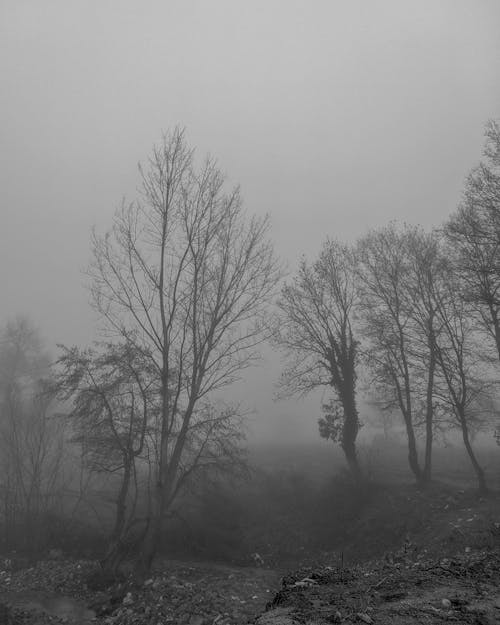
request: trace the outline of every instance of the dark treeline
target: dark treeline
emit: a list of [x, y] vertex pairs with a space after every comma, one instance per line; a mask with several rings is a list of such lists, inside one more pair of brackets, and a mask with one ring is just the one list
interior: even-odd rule
[[224, 176], [210, 158], [199, 166], [180, 129], [165, 135], [140, 173], [142, 186], [137, 200], [118, 209], [110, 232], [92, 235], [92, 261], [88, 270], [92, 303], [109, 338], [87, 347], [62, 347], [54, 364], [46, 353], [36, 330], [26, 319], [11, 320], [3, 329], [0, 345], [0, 436], [2, 471], [0, 498], [4, 545], [19, 545], [35, 551], [50, 543], [63, 518], [82, 523], [80, 503], [98, 487], [111, 494], [112, 510], [101, 554], [102, 570], [112, 573], [133, 553], [139, 576], [146, 573], [165, 538], [164, 528], [197, 493], [205, 493], [201, 504], [202, 515], [219, 495], [209, 485], [242, 481], [249, 475], [244, 433], [244, 408], [219, 400], [220, 394], [258, 360], [260, 343], [269, 340], [283, 351], [286, 362], [280, 384], [282, 394], [304, 394], [321, 387], [332, 391], [319, 422], [320, 435], [341, 445], [352, 480], [361, 487], [368, 478], [357, 448], [361, 403], [375, 405], [385, 428], [387, 415], [400, 420], [406, 434], [409, 471], [422, 489], [432, 481], [435, 434], [452, 429], [460, 434], [481, 491], [488, 490], [487, 477], [473, 442], [478, 431], [496, 433], [500, 344], [500, 127], [492, 122], [487, 125], [484, 159], [468, 176], [461, 204], [444, 225], [429, 232], [419, 227], [393, 223], [369, 232], [353, 245], [327, 238], [314, 262], [302, 261], [295, 276], [283, 283], [284, 275], [268, 235], [268, 220], [246, 215], [237, 187], [227, 191]]

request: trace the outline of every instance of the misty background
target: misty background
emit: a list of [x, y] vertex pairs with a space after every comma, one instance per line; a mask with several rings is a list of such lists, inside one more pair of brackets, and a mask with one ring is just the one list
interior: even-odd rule
[[[371, 227], [396, 219], [429, 227], [442, 223], [457, 206], [467, 171], [480, 160], [485, 120], [498, 116], [500, 100], [500, 5], [495, 0], [457, 1], [294, 2], [287, 0], [236, 2], [230, 0], [153, 2], [9, 1], [0, 2], [1, 142], [0, 323], [21, 312], [34, 320], [54, 354], [56, 343], [85, 345], [97, 338], [98, 321], [89, 307], [83, 272], [90, 258], [90, 227], [104, 232], [122, 198], [134, 199], [138, 182], [137, 163], [145, 160], [163, 131], [180, 123], [200, 156], [211, 152], [232, 183], [239, 183], [249, 213], [270, 214], [276, 250], [293, 273], [302, 254], [312, 259], [326, 235], [351, 242]], [[281, 366], [278, 354], [266, 347], [264, 366], [248, 371], [231, 393], [254, 410], [251, 429], [257, 440], [316, 441], [321, 396], [274, 402], [273, 397]]]

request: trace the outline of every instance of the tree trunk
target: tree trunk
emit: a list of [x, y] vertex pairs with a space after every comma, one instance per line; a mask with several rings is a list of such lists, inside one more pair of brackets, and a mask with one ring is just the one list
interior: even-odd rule
[[157, 549], [162, 527], [163, 519], [166, 512], [171, 503], [171, 499], [177, 475], [177, 471], [184, 443], [182, 441], [185, 437], [186, 426], [180, 434], [173, 453], [168, 463], [163, 464], [160, 468], [162, 479], [158, 481], [154, 489], [151, 515], [142, 542], [141, 554], [136, 569], [137, 575], [143, 575], [149, 572]]
[[132, 469], [131, 464], [131, 460], [127, 458], [124, 463], [124, 472], [116, 506], [116, 514], [114, 527], [110, 537], [110, 542], [108, 548], [104, 557], [101, 561], [101, 566], [103, 570], [115, 574], [122, 560], [123, 554], [123, 536], [126, 520], [127, 499], [129, 490]]
[[124, 546], [121, 540], [115, 540], [109, 547], [104, 558], [100, 562], [101, 568], [103, 572], [108, 573], [112, 576], [116, 576], [120, 566], [125, 558], [125, 553]]
[[136, 573], [140, 576], [145, 575], [150, 571], [156, 551], [162, 523], [163, 512], [164, 492], [162, 483], [158, 482], [155, 487], [153, 495], [152, 509], [142, 542], [141, 552], [136, 567]]
[[348, 466], [356, 482], [361, 483], [363, 478], [356, 451], [356, 440], [359, 429], [359, 419], [354, 397], [343, 400], [344, 416], [344, 421], [342, 433], [342, 441], [341, 445], [345, 455]]
[[433, 346], [434, 342], [432, 335], [429, 341], [430, 357], [427, 387], [426, 404], [426, 415], [425, 419], [426, 427], [426, 434], [425, 455], [424, 466], [422, 474], [422, 483], [427, 484], [431, 481], [432, 471], [432, 457], [433, 435], [433, 405], [434, 383], [434, 376], [436, 364], [436, 360]]
[[[159, 469], [161, 477], [156, 484], [153, 494], [152, 508], [149, 521], [142, 542], [141, 554], [135, 571], [140, 575], [144, 575], [149, 572], [157, 549], [162, 527], [163, 519], [166, 509], [170, 502], [170, 498], [175, 480], [179, 460], [175, 451], [168, 464], [162, 464]], [[165, 454], [162, 458], [166, 458]]]
[[362, 472], [359, 463], [358, 459], [354, 445], [347, 445], [342, 444], [347, 463], [350, 471], [353, 477], [357, 484], [360, 484], [363, 480]]
[[416, 444], [416, 440], [411, 419], [411, 417], [405, 414], [404, 416], [408, 442], [408, 459], [410, 468], [416, 479], [418, 485], [422, 485], [423, 481], [422, 472], [418, 460], [418, 456]]
[[[141, 552], [136, 567], [136, 575], [145, 575], [150, 571], [156, 551], [161, 530], [165, 503], [166, 499], [165, 486], [171, 459], [169, 464], [168, 433], [167, 426], [171, 408], [170, 403], [168, 367], [168, 358], [165, 349], [162, 355], [163, 359], [162, 382], [161, 394], [162, 398], [162, 418], [160, 448], [160, 455], [158, 459], [156, 482], [152, 495], [150, 512], [147, 526], [142, 541]], [[162, 242], [162, 272], [163, 270], [163, 262], [164, 246]], [[163, 320], [164, 335], [166, 334], [164, 318]], [[163, 316], [164, 306], [163, 301], [161, 307]], [[162, 288], [160, 297], [164, 297]], [[161, 285], [164, 279], [161, 278]]]
[[410, 377], [405, 350], [405, 341], [403, 331], [399, 326], [399, 331], [400, 341], [399, 345], [404, 373], [404, 401], [402, 394], [399, 392], [399, 404], [404, 420], [407, 434], [408, 444], [408, 459], [410, 468], [416, 479], [417, 485], [422, 486], [423, 482], [422, 472], [419, 463], [415, 435], [413, 427], [411, 390]]
[[493, 328], [494, 332], [493, 332], [499, 360], [500, 360], [500, 324], [496, 307], [493, 303], [489, 302], [488, 304], [492, 321]]
[[460, 420], [464, 444], [470, 459], [472, 465], [477, 477], [479, 491], [483, 493], [487, 492], [487, 486], [486, 481], [485, 474], [483, 469], [479, 463], [476, 457], [470, 441], [469, 433], [465, 417], [460, 416]]

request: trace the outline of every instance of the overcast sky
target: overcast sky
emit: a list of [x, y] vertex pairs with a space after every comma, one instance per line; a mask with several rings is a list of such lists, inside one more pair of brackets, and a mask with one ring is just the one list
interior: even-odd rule
[[[19, 312], [30, 316], [50, 342], [85, 344], [94, 338], [94, 326], [81, 273], [89, 258], [89, 231], [93, 224], [105, 229], [122, 197], [133, 198], [138, 181], [137, 166], [165, 130], [178, 123], [187, 127], [189, 141], [203, 154], [210, 150], [232, 182], [241, 184], [246, 205], [251, 212], [270, 213], [277, 250], [292, 269], [301, 253], [313, 257], [325, 236], [353, 239], [370, 227], [398, 219], [429, 226], [441, 223], [458, 203], [466, 172], [480, 159], [485, 120], [500, 117], [500, 2], [496, 0], [178, 0], [0, 0], [0, 294], [0, 322]], [[255, 409], [280, 414], [295, 410], [293, 403], [270, 407], [274, 369], [253, 373], [249, 385], [260, 392]]]

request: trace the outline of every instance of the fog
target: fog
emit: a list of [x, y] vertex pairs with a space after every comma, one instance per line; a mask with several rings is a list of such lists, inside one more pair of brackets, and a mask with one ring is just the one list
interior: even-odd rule
[[[466, 1], [294, 2], [279, 0], [246, 3], [229, 0], [149, 2], [5, 1], [0, 6], [1, 138], [0, 318], [3, 323], [17, 313], [27, 314], [41, 330], [50, 347], [57, 343], [85, 345], [97, 337], [98, 320], [90, 309], [82, 271], [88, 264], [90, 228], [106, 229], [123, 196], [133, 200], [138, 182], [137, 161], [144, 161], [162, 132], [178, 124], [186, 127], [189, 140], [201, 154], [212, 153], [232, 183], [239, 184], [249, 212], [270, 214], [276, 250], [292, 272], [303, 254], [312, 259], [326, 235], [352, 241], [369, 228], [395, 219], [428, 227], [442, 222], [458, 203], [466, 173], [481, 157], [484, 121], [497, 115], [500, 102], [500, 7], [494, 0]], [[252, 410], [250, 432], [258, 439], [317, 440], [316, 422], [322, 397], [277, 402], [273, 399], [281, 369], [280, 357], [267, 347], [262, 368], [245, 373], [243, 382], [229, 392]]]
[[293, 625], [321, 623], [498, 622], [500, 575], [500, 2], [494, 0], [285, 0], [1, 0], [0, 9], [0, 623], [39, 625], [70, 623], [205, 625]]

